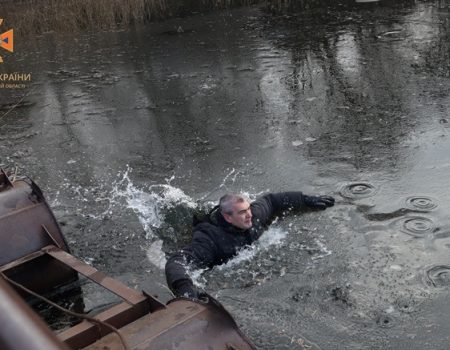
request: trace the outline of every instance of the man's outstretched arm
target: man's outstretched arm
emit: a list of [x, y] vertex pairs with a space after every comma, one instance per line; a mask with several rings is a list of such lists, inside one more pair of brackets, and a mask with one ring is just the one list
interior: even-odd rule
[[188, 273], [188, 269], [196, 270], [213, 266], [215, 262], [217, 254], [217, 248], [213, 241], [208, 237], [201, 233], [194, 233], [194, 239], [189, 245], [171, 255], [168, 260], [165, 267], [166, 277], [169, 288], [173, 291], [176, 296], [185, 296], [198, 299], [202, 291], [197, 288], [194, 284]]
[[304, 209], [308, 208], [313, 209], [325, 209], [328, 207], [333, 206], [335, 201], [333, 197], [329, 196], [316, 196], [306, 195], [299, 191], [295, 192], [285, 192], [270, 194], [268, 195], [274, 206], [275, 210], [281, 211], [293, 209]]
[[263, 224], [271, 219], [274, 215], [279, 215], [288, 210], [314, 209], [318, 209], [322, 210], [334, 205], [335, 199], [330, 196], [316, 196], [306, 195], [299, 191], [291, 192], [270, 193], [259, 198], [252, 203], [252, 212], [260, 218]]

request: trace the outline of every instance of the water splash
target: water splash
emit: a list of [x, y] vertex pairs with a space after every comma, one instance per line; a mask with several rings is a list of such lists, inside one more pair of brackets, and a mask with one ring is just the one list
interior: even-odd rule
[[185, 269], [186, 273], [192, 281], [194, 285], [203, 289], [205, 289], [206, 283], [207, 282], [203, 274], [209, 268], [196, 268], [191, 264], [187, 262], [186, 256], [182, 256], [182, 261], [178, 261], [177, 263], [182, 265]]
[[110, 212], [112, 212], [111, 208], [115, 205], [121, 205], [125, 201], [126, 208], [131, 209], [136, 215], [146, 234], [146, 238], [151, 242], [146, 253], [148, 259], [152, 264], [161, 269], [164, 269], [166, 258], [162, 248], [163, 244], [163, 240], [159, 238], [155, 231], [163, 225], [165, 221], [165, 216], [168, 210], [178, 205], [182, 205], [189, 208], [196, 208], [197, 205], [192, 198], [185, 194], [182, 190], [169, 184], [175, 178], [173, 177], [166, 179], [167, 184], [150, 185], [142, 189], [134, 185], [130, 178], [130, 174], [132, 169], [128, 167], [126, 171], [121, 175], [120, 179], [113, 184], [112, 194], [110, 200]]
[[236, 171], [236, 169], [232, 168], [229, 172], [224, 178], [219, 186], [216, 187], [211, 191], [206, 194], [202, 197], [201, 196], [200, 200], [204, 200], [220, 190], [228, 188], [227, 187], [227, 182], [229, 178], [233, 175], [231, 179], [231, 186], [232, 184], [233, 186], [236, 181], [238, 175], [241, 174], [241, 171]]
[[[242, 270], [236, 270], [236, 266], [239, 266], [244, 263], [254, 260], [257, 255], [282, 244], [288, 234], [288, 232], [278, 227], [272, 227], [265, 232], [264, 232], [260, 239], [248, 247], [241, 249], [237, 255], [224, 264], [214, 267], [213, 272], [219, 272], [220, 274], [227, 275], [237, 273], [241, 275]], [[208, 282], [203, 273], [209, 269], [195, 269], [184, 261], [184, 266], [186, 266], [187, 273], [195, 285], [203, 289], [207, 286]]]
[[218, 270], [228, 270], [233, 267], [242, 263], [243, 262], [252, 260], [258, 253], [265, 251], [274, 246], [280, 246], [288, 234], [288, 232], [279, 227], [272, 227], [265, 231], [259, 240], [249, 247], [240, 250], [238, 254], [227, 262], [217, 267]]
[[332, 254], [332, 251], [327, 248], [324, 243], [319, 240], [320, 239], [314, 239], [315, 242], [319, 248], [319, 252], [320, 250], [321, 254], [316, 255], [311, 258], [313, 260], [323, 259], [323, 258]]
[[208, 268], [202, 269], [193, 269], [191, 265], [187, 265], [187, 267], [186, 271], [188, 275], [191, 279], [195, 285], [205, 290], [207, 282], [206, 279], [203, 275], [203, 274], [207, 269]]
[[[180, 189], [168, 184], [163, 184], [151, 185], [144, 189], [140, 189], [134, 185], [129, 176], [132, 170], [129, 166], [120, 178], [113, 186], [111, 203], [118, 202], [122, 199], [124, 199], [128, 208], [134, 211], [137, 215], [140, 222], [146, 233], [146, 239], [156, 238], [154, 230], [161, 227], [165, 218], [165, 211], [178, 205], [182, 204], [190, 208], [196, 208], [197, 205], [193, 199], [187, 195]], [[169, 182], [173, 180], [172, 177]]]
[[167, 261], [167, 260], [162, 250], [163, 241], [159, 239], [158, 239], [151, 244], [147, 250], [146, 254], [149, 261], [154, 265], [160, 269], [163, 270]]

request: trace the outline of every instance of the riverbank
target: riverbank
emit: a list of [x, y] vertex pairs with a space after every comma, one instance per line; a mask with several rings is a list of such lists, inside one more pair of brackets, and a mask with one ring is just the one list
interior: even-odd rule
[[65, 33], [89, 29], [97, 29], [104, 30], [126, 28], [133, 24], [164, 19], [182, 15], [187, 15], [194, 12], [250, 5], [261, 2], [257, 0], [206, 0], [201, 2], [190, 0], [183, 1], [167, 0], [69, 0], [62, 1], [58, 0], [44, 0], [34, 1], [28, 1], [14, 2], [4, 1], [0, 7], [4, 17], [6, 26], [14, 28], [15, 32], [23, 35], [38, 34], [48, 32], [61, 32]]
[[65, 33], [91, 29], [110, 30], [126, 28], [133, 24], [161, 20], [178, 16], [185, 16], [201, 12], [260, 4], [269, 11], [276, 12], [286, 9], [290, 10], [306, 9], [331, 5], [337, 6], [353, 4], [356, 0], [342, 0], [338, 1], [328, 0], [206, 0], [199, 1], [193, 0], [178, 1], [174, 0], [30, 0], [14, 1], [2, 0], [0, 4], [0, 11], [3, 15], [6, 25], [20, 35], [30, 35], [48, 32], [58, 32]]

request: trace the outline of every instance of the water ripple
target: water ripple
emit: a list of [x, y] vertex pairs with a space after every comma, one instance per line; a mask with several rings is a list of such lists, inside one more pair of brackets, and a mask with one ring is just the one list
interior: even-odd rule
[[373, 196], [376, 192], [376, 188], [372, 185], [370, 183], [360, 182], [355, 182], [357, 183], [352, 183], [344, 185], [341, 189], [340, 192], [341, 196], [351, 199], [356, 199], [365, 198]]
[[416, 312], [419, 305], [423, 302], [411, 296], [407, 297], [405, 296], [401, 296], [395, 301], [395, 305], [400, 312], [403, 313], [410, 314]]
[[389, 328], [393, 327], [394, 323], [393, 322], [393, 318], [385, 313], [379, 314], [376, 320], [377, 325], [382, 328]]
[[409, 235], [416, 237], [423, 237], [435, 231], [435, 226], [433, 220], [425, 217], [415, 216], [413, 217], [409, 217], [403, 218], [397, 221], [397, 224], [401, 225], [400, 230]]
[[438, 288], [441, 287], [449, 287], [450, 285], [450, 266], [448, 265], [437, 265], [430, 268], [426, 271], [427, 284]]
[[406, 199], [406, 203], [407, 207], [413, 209], [417, 211], [421, 211], [426, 212], [430, 211], [434, 209], [438, 206], [434, 199], [430, 197], [426, 196], [411, 196]]

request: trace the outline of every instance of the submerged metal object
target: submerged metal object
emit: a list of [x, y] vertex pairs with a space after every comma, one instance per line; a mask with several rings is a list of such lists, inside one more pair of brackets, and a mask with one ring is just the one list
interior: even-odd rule
[[[7, 316], [2, 323], [5, 331], [0, 332], [0, 349], [5, 350], [17, 350], [21, 348], [16, 345], [24, 343], [29, 350], [42, 350], [41, 342], [52, 345], [48, 349], [124, 349], [116, 334], [111, 334], [111, 325], [118, 329], [129, 345], [130, 349], [160, 350], [164, 349], [197, 350], [201, 349], [218, 350], [255, 350], [254, 346], [239, 329], [232, 317], [219, 302], [211, 298], [203, 302], [181, 298], [173, 299], [165, 305], [149, 294], [132, 289], [72, 256], [61, 231], [39, 187], [31, 181], [21, 181], [11, 182], [6, 174], [0, 170], [0, 272], [10, 279], [37, 293], [45, 293], [77, 279], [80, 274], [121, 298], [121, 302], [96, 315], [95, 319], [101, 321], [95, 323], [87, 319], [55, 335], [51, 330], [45, 327], [34, 311], [15, 295], [0, 274], [0, 295], [5, 295], [6, 304], [0, 300], [0, 313], [7, 312], [15, 317], [9, 323]], [[16, 286], [16, 292], [26, 298], [27, 294], [20, 288]], [[16, 341], [20, 334], [28, 334], [21, 342]], [[33, 345], [32, 337], [38, 342]]]

